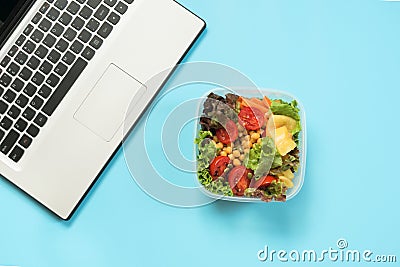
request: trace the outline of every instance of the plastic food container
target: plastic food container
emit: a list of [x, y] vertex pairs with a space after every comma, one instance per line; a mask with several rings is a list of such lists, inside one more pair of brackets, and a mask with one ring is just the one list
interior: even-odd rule
[[[260, 98], [264, 95], [271, 99], [281, 99], [288, 102], [295, 100], [298, 102], [298, 107], [300, 110], [300, 121], [302, 129], [299, 135], [299, 143], [298, 148], [300, 152], [299, 158], [300, 160], [300, 165], [297, 172], [293, 173], [295, 177], [292, 180], [294, 186], [286, 191], [286, 200], [289, 200], [299, 193], [304, 182], [306, 162], [306, 117], [303, 105], [300, 100], [289, 93], [272, 89], [257, 89], [253, 88], [249, 89], [243, 88], [232, 88], [228, 89], [220, 88], [212, 89], [204, 95], [199, 102], [197, 114], [199, 119], [202, 114], [204, 101], [211, 92], [223, 96], [228, 93], [233, 93], [245, 97], [253, 97]], [[215, 194], [207, 190], [199, 181], [196, 176], [197, 182], [201, 191], [208, 196], [212, 198], [230, 201], [245, 202], [262, 202], [261, 199], [242, 196], [228, 196]], [[198, 119], [195, 135], [196, 137], [201, 127], [201, 126]], [[198, 153], [198, 149], [196, 145], [196, 156]], [[279, 202], [274, 200], [271, 202]]]

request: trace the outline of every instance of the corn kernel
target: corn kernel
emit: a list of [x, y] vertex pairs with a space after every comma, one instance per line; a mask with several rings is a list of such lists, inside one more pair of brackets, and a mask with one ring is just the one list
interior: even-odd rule
[[215, 136], [214, 135], [213, 139], [216, 143], [217, 142], [219, 141], [217, 137]]
[[232, 147], [226, 147], [225, 151], [227, 152], [225, 153], [231, 154], [232, 152]]
[[227, 153], [225, 151], [221, 151], [220, 154], [220, 156], [227, 156]]
[[252, 134], [251, 135], [251, 139], [252, 139], [256, 140], [260, 138], [260, 134], [255, 132]]
[[219, 141], [216, 145], [217, 148], [222, 149], [223, 148], [223, 144], [220, 142]]

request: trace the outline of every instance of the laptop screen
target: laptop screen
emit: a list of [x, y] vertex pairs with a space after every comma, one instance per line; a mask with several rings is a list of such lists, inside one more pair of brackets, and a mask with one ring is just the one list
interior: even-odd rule
[[15, 27], [23, 16], [30, 5], [34, 0], [0, 0], [0, 47], [1, 47], [14, 27]]

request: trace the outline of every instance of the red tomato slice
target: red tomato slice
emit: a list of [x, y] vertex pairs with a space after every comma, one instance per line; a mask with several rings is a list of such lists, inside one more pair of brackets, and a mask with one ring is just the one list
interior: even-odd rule
[[258, 108], [252, 107], [245, 107], [245, 106], [241, 108], [239, 115], [238, 115], [244, 127], [248, 130], [257, 130], [261, 128], [264, 124], [265, 122], [264, 115]]
[[226, 123], [226, 124], [225, 128], [221, 128], [216, 131], [216, 135], [220, 142], [221, 142], [224, 144], [229, 144], [233, 142], [237, 139], [238, 135], [238, 129], [234, 121], [230, 120]]
[[224, 171], [229, 163], [230, 160], [229, 157], [225, 156], [218, 156], [214, 158], [209, 167], [211, 176], [212, 176], [213, 180], [215, 180], [219, 177], [224, 173]]
[[277, 178], [273, 176], [269, 175], [267, 176], [261, 177], [261, 178], [257, 180], [254, 178], [252, 179], [250, 184], [250, 188], [255, 188], [268, 187], [272, 182], [277, 180]]
[[248, 174], [251, 171], [245, 168], [247, 167], [243, 166], [235, 166], [230, 172], [228, 176], [228, 181], [234, 195], [240, 196], [244, 196], [244, 191], [248, 188], [250, 183], [250, 179], [248, 178]]

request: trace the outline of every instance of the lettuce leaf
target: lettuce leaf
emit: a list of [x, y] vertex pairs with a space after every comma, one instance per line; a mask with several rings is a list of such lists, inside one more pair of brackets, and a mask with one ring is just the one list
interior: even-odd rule
[[278, 156], [276, 158], [276, 151], [274, 141], [269, 137], [262, 137], [261, 140], [261, 144], [256, 144], [251, 148], [244, 161], [245, 166], [250, 169], [254, 170], [254, 178], [257, 180], [267, 174], [271, 167], [275, 163], [278, 167], [280, 163]]
[[207, 169], [198, 170], [198, 176], [199, 182], [203, 185], [207, 185], [211, 183], [212, 181], [212, 177], [208, 169], [206, 168]]
[[212, 137], [213, 135], [210, 131], [206, 131], [200, 130], [198, 136], [195, 140], [195, 144], [200, 144], [204, 139], [208, 137]]
[[[271, 110], [274, 115], [284, 115], [292, 118], [296, 120], [296, 121], [300, 121], [299, 108], [296, 106], [298, 105], [296, 100], [294, 100], [290, 103], [281, 100], [279, 101], [272, 101], [271, 106]], [[300, 124], [298, 124], [299, 126], [300, 127]]]
[[211, 192], [218, 195], [233, 196], [233, 193], [229, 185], [224, 179], [223, 177], [219, 177], [219, 178], [206, 185], [205, 186], [206, 189]]

